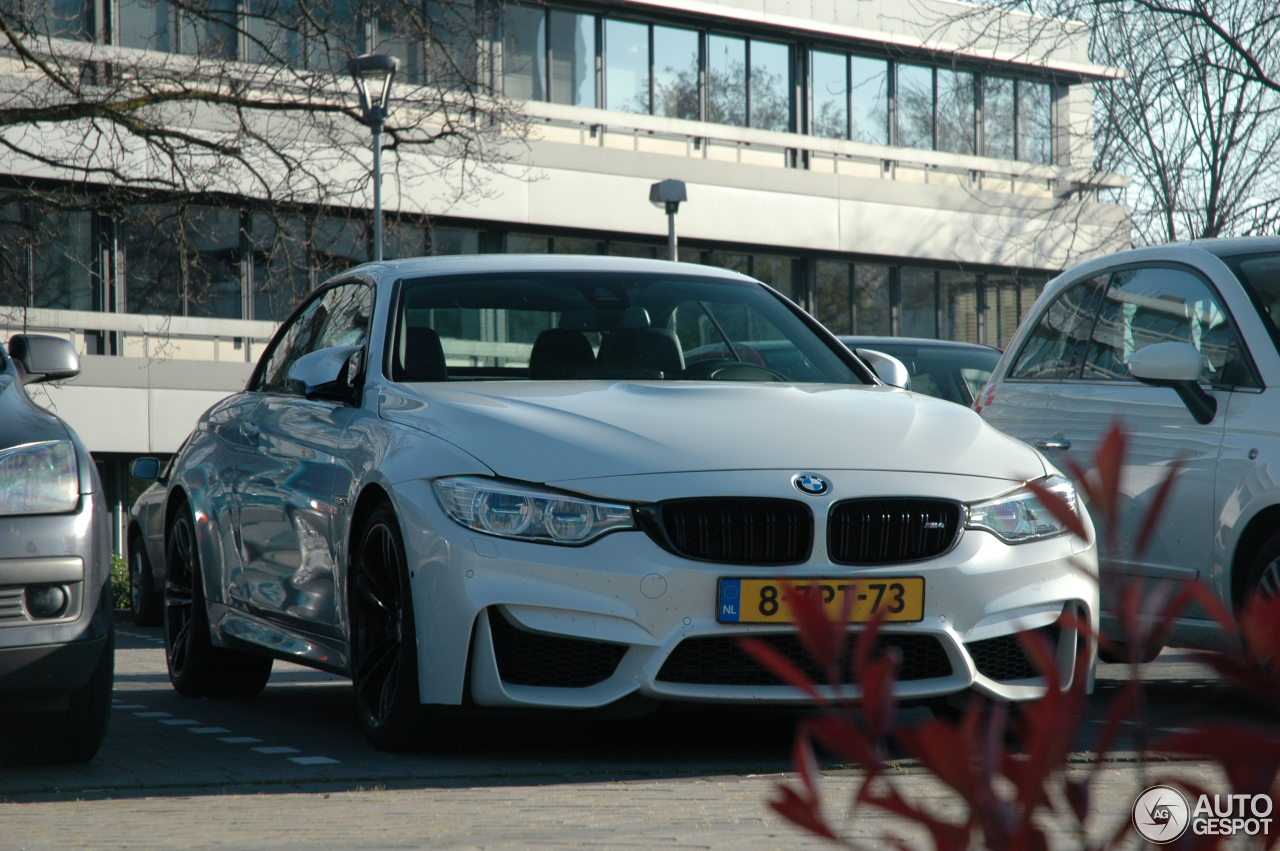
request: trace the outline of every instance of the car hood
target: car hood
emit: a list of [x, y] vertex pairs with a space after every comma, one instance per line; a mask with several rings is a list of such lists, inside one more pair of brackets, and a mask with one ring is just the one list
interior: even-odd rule
[[986, 424], [974, 412], [959, 405], [887, 387], [832, 385], [792, 385], [713, 382], [584, 382], [580, 381], [394, 385], [379, 394], [381, 416], [426, 431], [465, 450], [500, 476], [534, 483], [598, 477], [710, 470], [782, 469], [795, 471], [852, 470], [895, 470], [954, 474], [1023, 481], [1046, 474], [1038, 453]]

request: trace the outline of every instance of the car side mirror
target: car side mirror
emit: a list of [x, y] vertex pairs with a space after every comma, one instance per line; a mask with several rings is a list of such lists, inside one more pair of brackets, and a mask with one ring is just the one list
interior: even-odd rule
[[910, 389], [910, 375], [904, 364], [896, 358], [888, 354], [871, 349], [857, 348], [855, 352], [872, 370], [880, 380], [889, 385], [904, 389]]
[[153, 457], [142, 457], [134, 460], [131, 469], [131, 473], [134, 478], [144, 481], [153, 481], [158, 480], [160, 471], [160, 464], [158, 459]]
[[8, 345], [9, 354], [20, 370], [23, 384], [70, 379], [79, 374], [81, 368], [78, 355], [70, 342], [64, 338], [32, 334], [18, 334], [11, 338]]
[[354, 380], [359, 370], [359, 356], [365, 347], [359, 345], [322, 349], [300, 357], [289, 369], [287, 382], [290, 390], [309, 398], [323, 398], [349, 403], [355, 401], [356, 393]]
[[1128, 364], [1130, 375], [1141, 382], [1154, 386], [1169, 387], [1177, 393], [1197, 423], [1204, 425], [1210, 423], [1216, 415], [1217, 401], [1199, 386], [1199, 377], [1203, 369], [1203, 360], [1200, 352], [1188, 343], [1171, 341], [1147, 346], [1133, 353]]

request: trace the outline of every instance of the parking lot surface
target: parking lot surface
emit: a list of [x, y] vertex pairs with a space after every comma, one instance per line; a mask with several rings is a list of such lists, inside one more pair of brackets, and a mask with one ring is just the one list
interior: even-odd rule
[[[160, 631], [119, 624], [115, 707], [106, 743], [97, 758], [86, 766], [0, 770], [0, 847], [6, 848], [434, 848], [823, 848], [769, 812], [765, 803], [787, 771], [796, 714], [743, 709], [667, 708], [642, 718], [517, 715], [458, 724], [454, 746], [441, 753], [387, 754], [369, 748], [355, 718], [348, 680], [278, 662], [264, 695], [252, 701], [189, 700], [174, 693], [167, 681]], [[1147, 670], [1154, 727], [1166, 729], [1190, 716], [1241, 711], [1221, 698], [1209, 671], [1178, 652], [1168, 651]], [[1122, 759], [1104, 777], [1090, 832], [1119, 824], [1150, 771]], [[957, 805], [929, 779], [905, 765], [898, 782], [945, 815]], [[873, 838], [886, 831], [914, 846], [925, 839], [913, 828], [877, 817], [859, 817], [852, 829]], [[844, 794], [857, 781], [857, 771], [835, 767], [827, 773], [831, 805], [843, 809]], [[1094, 716], [1127, 674], [1121, 666], [1100, 666]], [[1171, 767], [1213, 787], [1221, 781], [1209, 768], [1185, 762]], [[929, 718], [926, 709], [904, 710], [907, 724]]]

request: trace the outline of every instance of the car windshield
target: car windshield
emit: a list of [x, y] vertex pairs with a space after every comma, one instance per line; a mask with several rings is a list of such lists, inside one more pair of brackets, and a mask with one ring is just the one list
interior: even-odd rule
[[594, 380], [603, 379], [769, 381], [800, 383], [863, 383], [853, 369], [780, 300], [755, 283], [664, 275], [584, 272], [449, 276], [403, 281], [389, 360], [389, 376], [396, 381], [502, 380]]
[[1256, 308], [1278, 350], [1280, 350], [1280, 253], [1272, 252], [1240, 255], [1221, 258], [1241, 282]]
[[850, 345], [879, 351], [901, 360], [911, 377], [910, 390], [965, 405], [971, 405], [990, 377], [1000, 357], [1000, 352], [996, 350], [953, 345], [916, 345], [882, 342], [862, 342], [851, 340]]

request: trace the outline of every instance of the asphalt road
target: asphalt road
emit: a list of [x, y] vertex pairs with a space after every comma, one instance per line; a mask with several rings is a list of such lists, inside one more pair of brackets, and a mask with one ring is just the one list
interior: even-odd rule
[[[348, 680], [278, 662], [265, 693], [249, 701], [191, 700], [176, 695], [167, 682], [160, 631], [119, 624], [114, 710], [105, 744], [96, 759], [86, 766], [0, 769], [0, 848], [123, 847], [291, 848], [301, 844], [342, 847], [700, 847], [733, 848], [808, 847], [808, 841], [768, 813], [763, 803], [788, 765], [796, 712], [679, 707], [632, 719], [550, 715], [504, 716], [456, 726], [453, 746], [440, 753], [387, 754], [368, 747], [356, 719]], [[1211, 672], [1180, 651], [1168, 651], [1146, 669], [1152, 729], [1175, 730], [1192, 718], [1223, 714], [1237, 718], [1256, 713], [1222, 691]], [[1102, 666], [1078, 747], [1086, 750], [1107, 702], [1128, 676], [1123, 666]], [[928, 719], [928, 709], [904, 710], [905, 723]], [[1117, 783], [1132, 785], [1123, 760], [1117, 762]], [[1123, 816], [1126, 794], [1118, 794], [1116, 818]]]

